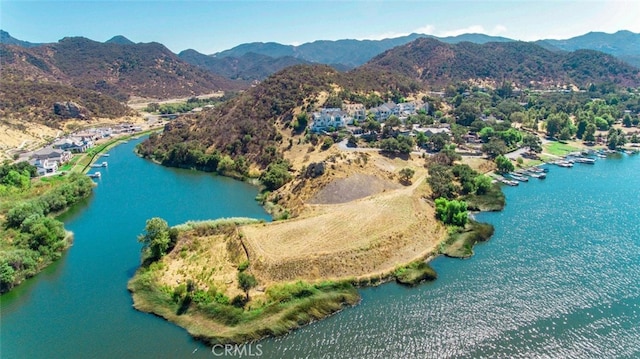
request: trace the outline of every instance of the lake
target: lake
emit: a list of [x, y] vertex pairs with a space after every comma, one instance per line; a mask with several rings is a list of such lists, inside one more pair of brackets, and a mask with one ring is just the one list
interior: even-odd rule
[[[505, 188], [507, 206], [503, 212], [478, 214], [477, 219], [495, 224], [496, 234], [487, 242], [476, 246], [474, 257], [464, 260], [438, 258], [431, 263], [440, 276], [436, 281], [410, 289], [392, 283], [361, 290], [362, 304], [283, 336], [252, 343], [252, 354], [268, 358], [529, 358], [533, 357], [630, 358], [640, 356], [640, 197], [640, 157], [625, 155], [567, 169], [551, 166], [548, 178]], [[190, 220], [237, 216], [270, 218], [255, 202], [256, 188], [240, 182], [199, 172], [165, 168], [136, 157], [132, 152], [135, 141], [114, 148], [93, 196], [60, 218], [75, 235], [75, 244], [58, 262], [2, 298], [1, 358], [89, 358], [138, 357], [143, 358], [222, 357], [189, 337], [184, 330], [157, 317], [135, 311], [126, 284], [139, 264], [140, 246], [135, 237], [143, 231], [146, 218], [163, 217], [172, 225]]]

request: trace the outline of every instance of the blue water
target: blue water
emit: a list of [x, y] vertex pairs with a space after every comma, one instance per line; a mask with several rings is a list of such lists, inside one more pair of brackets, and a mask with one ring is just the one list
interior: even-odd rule
[[193, 341], [184, 330], [154, 316], [135, 311], [126, 284], [137, 268], [140, 260], [140, 245], [137, 241], [137, 235], [143, 232], [146, 220], [156, 216], [164, 218], [172, 225], [192, 220], [239, 216], [271, 219], [254, 199], [258, 189], [244, 183], [202, 172], [166, 168], [137, 157], [132, 153], [136, 140], [110, 150], [110, 157], [104, 157], [110, 167], [97, 169], [102, 175], [92, 197], [63, 216], [66, 228], [75, 234], [74, 244], [62, 259], [37, 276], [1, 298], [0, 354], [1, 358], [70, 358], [181, 357], [202, 345]]
[[[640, 157], [622, 156], [568, 169], [553, 167], [545, 181], [534, 180], [515, 188], [504, 188], [508, 204], [503, 212], [478, 214], [478, 219], [495, 224], [496, 232], [490, 241], [475, 247], [475, 256], [466, 260], [439, 258], [431, 263], [440, 276], [436, 281], [411, 289], [392, 284], [362, 290], [362, 304], [284, 336], [253, 343], [248, 353], [268, 358], [640, 358], [640, 210]], [[76, 233], [76, 242], [63, 259], [32, 280], [2, 298], [1, 358], [100, 358], [129, 357], [154, 358], [215, 357], [207, 347], [190, 339], [184, 330], [151, 315], [134, 311], [125, 284], [138, 266], [140, 245], [135, 240], [148, 217], [161, 216], [174, 225], [188, 220], [231, 216], [268, 217], [253, 200], [257, 190], [245, 184], [201, 173], [163, 168], [133, 156], [133, 143], [113, 149], [109, 166], [90, 200], [65, 216], [66, 226]]]
[[476, 218], [494, 224], [496, 231], [491, 240], [475, 247], [475, 256], [466, 260], [439, 258], [431, 262], [440, 277], [434, 282], [410, 289], [393, 284], [362, 290], [362, 302], [359, 306], [295, 332], [283, 338], [263, 342], [262, 350], [272, 357], [363, 358], [639, 358], [640, 352], [640, 157], [624, 157], [602, 160], [593, 165], [577, 165], [571, 169], [552, 167], [546, 181], [534, 180], [516, 187], [504, 188], [508, 204], [504, 211], [497, 213], [482, 213]]

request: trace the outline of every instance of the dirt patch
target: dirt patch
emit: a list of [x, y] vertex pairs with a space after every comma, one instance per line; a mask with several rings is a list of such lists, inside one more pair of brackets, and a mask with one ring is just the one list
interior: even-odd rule
[[389, 190], [401, 188], [399, 184], [384, 180], [372, 175], [357, 173], [346, 178], [334, 180], [318, 192], [315, 196], [310, 199], [308, 203], [313, 204], [332, 204], [345, 203]]

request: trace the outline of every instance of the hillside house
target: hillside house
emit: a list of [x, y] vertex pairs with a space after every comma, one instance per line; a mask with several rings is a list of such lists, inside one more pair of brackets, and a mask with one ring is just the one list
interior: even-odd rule
[[389, 116], [394, 115], [399, 116], [399, 107], [395, 103], [390, 101], [377, 107], [372, 108], [368, 111], [373, 114], [376, 121], [381, 122], [385, 121]]
[[47, 159], [41, 160], [38, 159], [34, 161], [31, 164], [35, 166], [37, 171], [38, 176], [43, 176], [48, 174], [52, 174], [58, 171], [58, 164], [56, 161], [52, 161]]
[[353, 118], [346, 112], [339, 108], [323, 108], [320, 112], [316, 112], [312, 114], [312, 119], [311, 130], [314, 132], [319, 132], [327, 130], [331, 127], [336, 129], [345, 127], [349, 125], [353, 124]]
[[343, 106], [348, 115], [352, 117], [355, 120], [360, 122], [365, 120], [366, 118], [366, 110], [363, 104], [348, 104]]
[[40, 150], [33, 153], [32, 158], [34, 160], [39, 160], [43, 161], [44, 160], [55, 161], [60, 165], [65, 163], [69, 161], [71, 157], [71, 152], [59, 149], [49, 148], [44, 148]]
[[70, 137], [68, 138], [64, 138], [53, 143], [52, 147], [55, 149], [59, 149], [64, 151], [68, 151], [73, 153], [86, 152], [89, 148], [93, 147], [93, 140], [86, 140], [82, 138], [76, 137]]

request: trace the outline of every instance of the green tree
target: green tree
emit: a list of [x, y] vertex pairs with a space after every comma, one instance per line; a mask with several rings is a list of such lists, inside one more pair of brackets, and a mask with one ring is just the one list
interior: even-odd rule
[[538, 153], [542, 152], [541, 140], [538, 136], [531, 134], [525, 134], [523, 137], [522, 141], [522, 145], [529, 148], [532, 151]]
[[35, 201], [31, 201], [27, 202], [22, 202], [11, 208], [7, 213], [5, 218], [7, 227], [19, 228], [24, 221], [29, 217], [36, 215], [43, 216], [45, 213], [42, 203]]
[[326, 150], [330, 148], [334, 143], [333, 139], [330, 137], [325, 137], [323, 141], [323, 143], [321, 147], [322, 150]]
[[595, 142], [596, 138], [595, 140], [596, 125], [592, 123], [588, 123], [585, 129], [585, 132], [583, 136], [583, 140], [586, 142]]
[[389, 116], [385, 122], [385, 126], [397, 127], [401, 125], [402, 124], [398, 116], [392, 115], [390, 116]]
[[247, 303], [250, 299], [249, 294], [250, 289], [254, 288], [258, 283], [255, 277], [243, 271], [244, 272], [239, 272], [237, 276], [238, 282], [238, 287], [245, 292]]
[[428, 138], [428, 142], [430, 150], [434, 152], [438, 152], [442, 150], [449, 142], [450, 138], [448, 134], [442, 132], [440, 133], [436, 133], [432, 135]]
[[415, 170], [411, 168], [405, 167], [399, 171], [400, 177], [401, 182], [409, 184], [411, 184], [411, 180], [415, 173]]
[[631, 127], [632, 125], [632, 120], [630, 115], [629, 114], [625, 114], [625, 115], [622, 122], [625, 127]]
[[506, 157], [502, 155], [500, 155], [495, 158], [495, 162], [497, 166], [498, 171], [502, 173], [505, 173], [513, 171], [515, 167], [511, 161]]
[[28, 170], [21, 173], [16, 170], [10, 170], [2, 179], [0, 182], [8, 186], [11, 186], [23, 190], [30, 188], [30, 176]]
[[166, 254], [171, 242], [170, 233], [170, 229], [167, 222], [163, 219], [158, 217], [154, 217], [146, 221], [145, 233], [138, 236], [138, 241], [142, 243], [144, 251], [148, 252], [148, 259], [154, 261], [159, 259]]
[[296, 121], [294, 121], [293, 127], [296, 132], [302, 132], [307, 127], [309, 120], [308, 114], [306, 112], [302, 112], [296, 116]]
[[444, 223], [461, 227], [465, 226], [468, 220], [467, 204], [463, 201], [451, 200], [444, 198], [437, 198], [435, 201], [436, 213], [436, 217]]
[[494, 158], [507, 152], [507, 148], [505, 142], [501, 139], [497, 138], [493, 138], [487, 143], [483, 144], [482, 149], [489, 157]]
[[276, 162], [269, 164], [266, 171], [261, 174], [260, 179], [263, 184], [268, 190], [272, 191], [277, 189], [281, 187], [291, 179], [291, 175], [289, 173], [289, 164], [286, 160], [281, 160]]
[[476, 188], [476, 194], [481, 195], [486, 194], [490, 189], [492, 185], [492, 181], [491, 178], [485, 175], [477, 175], [474, 180]]
[[14, 268], [6, 262], [0, 263], [0, 292], [4, 292], [12, 288], [16, 279], [15, 272]]

